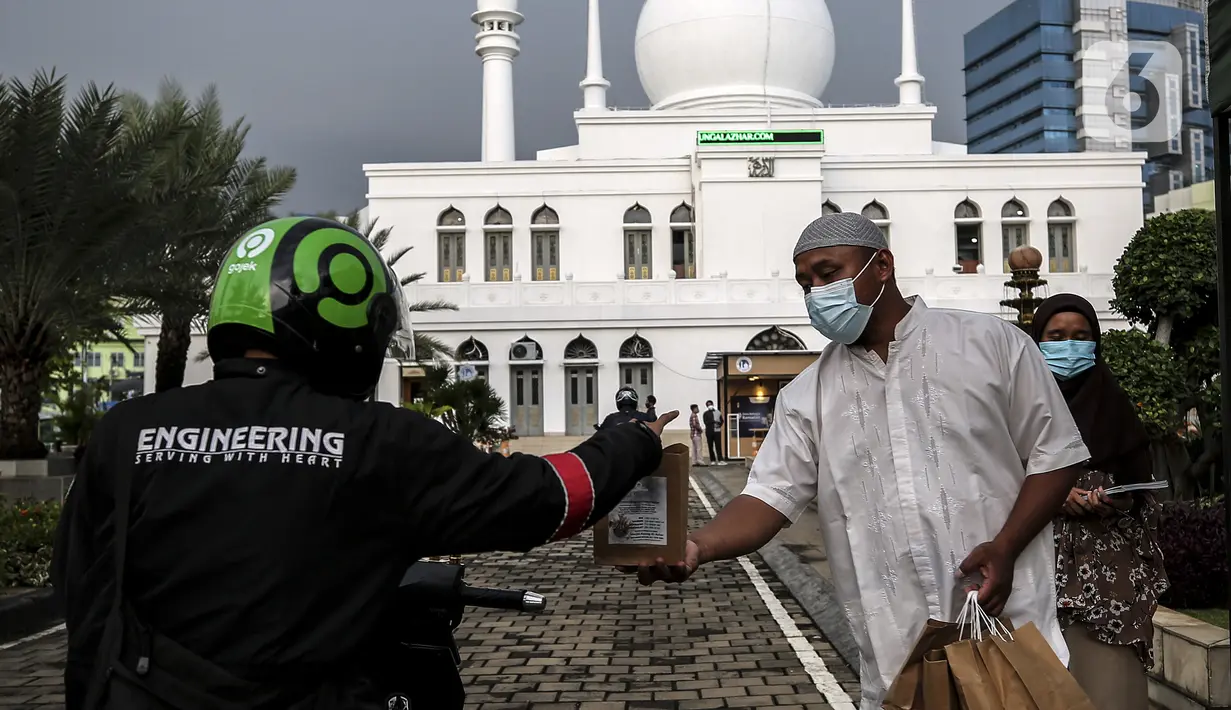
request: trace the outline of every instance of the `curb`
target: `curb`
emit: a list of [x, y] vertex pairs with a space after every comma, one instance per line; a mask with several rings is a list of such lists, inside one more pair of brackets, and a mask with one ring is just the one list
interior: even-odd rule
[[0, 600], [0, 643], [5, 643], [23, 638], [61, 623], [64, 619], [60, 607], [55, 599], [53, 590], [48, 587], [21, 592]]
[[[851, 669], [858, 675], [860, 667], [859, 651], [841, 605], [836, 599], [836, 592], [831, 582], [809, 566], [800, 562], [797, 556], [777, 541], [771, 541], [759, 551], [761, 557], [774, 573], [786, 586], [792, 595]], [[719, 507], [725, 506], [734, 496], [707, 471], [694, 469], [691, 474]]]

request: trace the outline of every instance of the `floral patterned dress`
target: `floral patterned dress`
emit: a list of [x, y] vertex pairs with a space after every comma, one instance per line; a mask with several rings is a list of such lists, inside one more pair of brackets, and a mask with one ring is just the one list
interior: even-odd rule
[[[1059, 620], [1064, 629], [1075, 623], [1086, 623], [1098, 640], [1106, 644], [1132, 646], [1147, 669], [1153, 666], [1153, 617], [1159, 598], [1169, 587], [1157, 538], [1159, 507], [1151, 495], [1140, 495], [1134, 507], [1126, 512], [1117, 511], [1105, 517], [1094, 515], [1078, 518], [1062, 515], [1056, 519], [1054, 528], [1057, 557], [1056, 580]], [[1079, 479], [1076, 487], [1087, 490], [1116, 485], [1110, 474], [1086, 470]]]

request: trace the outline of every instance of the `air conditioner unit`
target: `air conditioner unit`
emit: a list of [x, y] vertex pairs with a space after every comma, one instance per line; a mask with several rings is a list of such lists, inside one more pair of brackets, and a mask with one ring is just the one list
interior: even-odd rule
[[513, 343], [510, 349], [510, 360], [515, 362], [518, 361], [536, 361], [540, 359], [536, 343], [523, 342]]

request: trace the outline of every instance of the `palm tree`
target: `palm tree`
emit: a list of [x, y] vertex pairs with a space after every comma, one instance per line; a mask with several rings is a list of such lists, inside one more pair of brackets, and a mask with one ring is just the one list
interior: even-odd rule
[[472, 441], [480, 442], [490, 438], [501, 427], [507, 416], [505, 403], [485, 379], [475, 379], [466, 381], [453, 379], [431, 389], [427, 398], [438, 407], [447, 408], [441, 415], [441, 420], [448, 428]]
[[[356, 210], [345, 216], [340, 216], [332, 212], [318, 214], [319, 216], [337, 221], [361, 232], [385, 256], [386, 262], [391, 269], [412, 250], [414, 246], [407, 246], [399, 249], [390, 254], [385, 252], [393, 227], [376, 228], [379, 218], [372, 220], [366, 224], [361, 224], [360, 212]], [[450, 349], [437, 338], [415, 331], [414, 336], [414, 358], [420, 362], [444, 362], [452, 356]], [[414, 301], [408, 305], [411, 314], [446, 310], [453, 311], [459, 310], [455, 304], [441, 300]], [[425, 272], [416, 272], [400, 278], [403, 287], [416, 283], [426, 276]], [[399, 358], [406, 359], [405, 354], [394, 354]]]
[[[268, 166], [264, 158], [242, 158], [249, 126], [241, 119], [225, 125], [217, 89], [210, 85], [191, 108], [191, 129], [174, 145], [160, 155], [156, 180], [181, 186], [178, 203], [163, 212], [164, 219], [152, 227], [168, 237], [165, 248], [153, 254], [143, 270], [145, 277], [128, 295], [161, 318], [155, 373], [156, 392], [182, 387], [193, 324], [208, 312], [209, 300], [217, 270], [226, 252], [249, 228], [272, 217], [271, 210], [293, 186], [297, 175], [293, 168]], [[125, 110], [129, 126], [138, 130], [164, 113], [179, 111], [189, 104], [181, 87], [167, 80], [161, 87], [157, 101], [152, 105], [136, 95], [126, 97]]]
[[70, 343], [94, 340], [106, 332], [119, 332], [124, 305], [115, 296], [124, 292], [153, 245], [150, 232], [137, 228], [152, 221], [174, 196], [175, 185], [155, 184], [149, 174], [158, 154], [185, 133], [188, 116], [179, 110], [167, 111], [134, 130], [125, 130], [119, 94], [110, 86], [102, 89], [90, 82], [68, 103], [65, 77], [40, 71], [28, 82], [0, 79], [0, 394], [0, 459], [41, 458], [47, 454], [38, 434], [38, 418], [50, 362]]

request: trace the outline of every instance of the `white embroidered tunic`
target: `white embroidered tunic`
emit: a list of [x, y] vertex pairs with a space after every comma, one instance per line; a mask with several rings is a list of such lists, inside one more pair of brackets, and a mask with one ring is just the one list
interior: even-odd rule
[[[833, 343], [777, 396], [774, 422], [755, 459], [744, 494], [758, 498], [794, 522], [815, 497], [834, 583], [861, 652], [862, 710], [876, 710], [929, 617], [953, 622], [963, 597], [956, 578], [958, 566], [975, 546], [994, 538], [1004, 524], [1027, 476], [1079, 464], [1090, 457], [1066, 404], [1036, 344], [1014, 324], [983, 313], [929, 308], [916, 296], [909, 314], [897, 327], [886, 361], [864, 348]], [[1069, 657], [1056, 617], [1053, 538], [1050, 524], [1019, 556], [1006, 615], [1018, 626], [1033, 621], [1066, 665]]]

